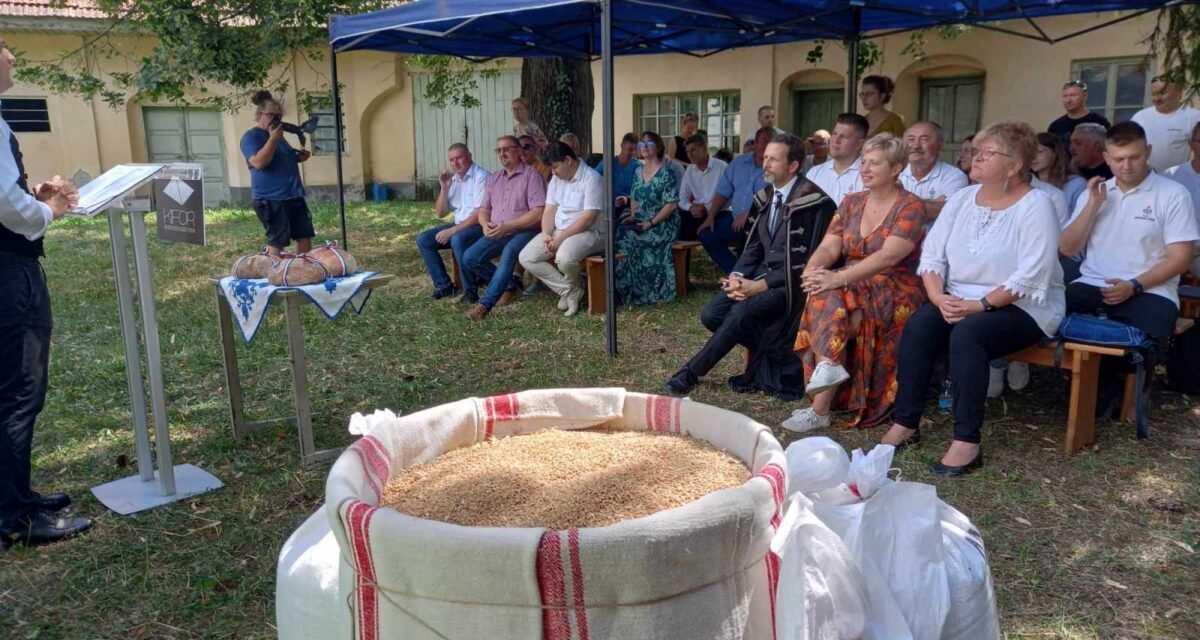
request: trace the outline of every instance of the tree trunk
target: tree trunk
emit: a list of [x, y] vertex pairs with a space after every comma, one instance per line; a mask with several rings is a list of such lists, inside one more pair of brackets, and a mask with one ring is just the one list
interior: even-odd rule
[[592, 149], [591, 129], [594, 104], [594, 93], [591, 65], [587, 60], [570, 58], [527, 58], [522, 61], [521, 82], [522, 95], [529, 103], [531, 120], [541, 128], [552, 142], [567, 132], [573, 133], [579, 138], [585, 159]]

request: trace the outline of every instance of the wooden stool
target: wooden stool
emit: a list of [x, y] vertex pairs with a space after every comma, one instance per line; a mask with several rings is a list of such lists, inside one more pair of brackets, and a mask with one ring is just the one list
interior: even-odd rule
[[[588, 256], [584, 261], [588, 303], [587, 311], [588, 315], [603, 315], [605, 311], [606, 290], [605, 261], [603, 255]], [[623, 260], [626, 256], [621, 252], [615, 255], [617, 260]]]
[[677, 296], [685, 295], [689, 289], [690, 259], [693, 252], [702, 246], [699, 241], [677, 241], [672, 244], [672, 257], [675, 274]]

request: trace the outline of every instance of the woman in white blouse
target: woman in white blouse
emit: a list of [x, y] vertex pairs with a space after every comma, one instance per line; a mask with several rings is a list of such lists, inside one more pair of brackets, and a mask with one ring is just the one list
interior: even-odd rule
[[977, 183], [952, 194], [925, 240], [918, 270], [930, 300], [909, 319], [899, 345], [898, 388], [892, 426], [882, 442], [900, 447], [919, 442], [919, 427], [935, 359], [948, 351], [953, 398], [954, 442], [932, 471], [940, 475], [963, 475], [983, 465], [980, 437], [991, 360], [1016, 352], [1056, 333], [1065, 309], [1062, 273], [1058, 258], [1060, 228], [1050, 198], [1029, 184], [1029, 169], [1037, 150], [1035, 134], [1026, 123], [1004, 121], [987, 127], [974, 138], [971, 178]]

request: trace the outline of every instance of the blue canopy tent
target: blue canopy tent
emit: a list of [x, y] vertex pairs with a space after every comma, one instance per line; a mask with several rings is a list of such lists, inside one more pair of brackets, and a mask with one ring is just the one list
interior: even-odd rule
[[[337, 54], [357, 50], [376, 50], [415, 54], [452, 55], [476, 62], [508, 57], [583, 57], [602, 61], [603, 161], [610, 164], [614, 154], [612, 56], [675, 53], [705, 58], [733, 48], [819, 39], [847, 41], [849, 87], [857, 86], [857, 58], [860, 41], [937, 25], [964, 24], [1052, 44], [1185, 1], [1141, 0], [596, 0], [416, 0], [391, 8], [358, 15], [329, 17], [329, 30], [336, 127], [341, 148], [341, 108], [337, 80]], [[1052, 37], [1037, 23], [1037, 18], [1109, 11], [1131, 11], [1082, 30]], [[612, 233], [606, 239], [606, 354], [617, 354]], [[336, 155], [343, 245], [346, 240], [341, 155]], [[1032, 33], [1001, 27], [991, 22], [1020, 19], [1031, 27]], [[602, 223], [611, 229], [612, 198], [607, 197]], [[611, 194], [613, 172], [609, 166], [604, 172], [606, 193]], [[847, 91], [847, 110], [855, 110], [854, 91]]]

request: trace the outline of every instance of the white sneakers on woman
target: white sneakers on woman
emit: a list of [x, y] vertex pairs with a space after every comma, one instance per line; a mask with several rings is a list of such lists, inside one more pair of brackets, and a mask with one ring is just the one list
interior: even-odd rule
[[1008, 362], [1006, 367], [998, 367], [993, 364], [989, 369], [989, 382], [987, 390], [987, 398], [992, 399], [1000, 397], [1004, 391], [1006, 378], [1008, 386], [1015, 391], [1020, 391], [1028, 386], [1030, 379], [1029, 364], [1022, 362]]
[[806, 392], [809, 396], [814, 396], [824, 391], [835, 388], [850, 378], [848, 372], [839, 364], [829, 361], [822, 361], [816, 365], [807, 385]]
[[792, 416], [784, 421], [781, 426], [785, 429], [797, 433], [803, 433], [821, 428], [829, 427], [831, 424], [831, 419], [829, 415], [822, 416], [818, 414], [810, 407], [809, 408], [799, 409], [794, 411]]

